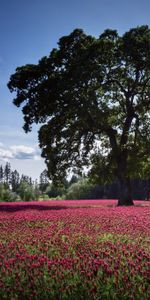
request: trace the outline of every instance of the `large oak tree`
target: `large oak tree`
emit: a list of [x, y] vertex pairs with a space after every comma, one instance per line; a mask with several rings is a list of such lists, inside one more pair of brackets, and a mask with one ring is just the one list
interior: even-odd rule
[[150, 156], [150, 52], [150, 30], [148, 26], [141, 26], [128, 31], [123, 36], [119, 36], [116, 30], [107, 29], [97, 38], [87, 35], [80, 29], [75, 29], [70, 35], [60, 38], [57, 49], [53, 49], [48, 57], [44, 57], [36, 64], [28, 64], [16, 69], [16, 73], [11, 76], [8, 86], [11, 92], [16, 91], [16, 97], [13, 101], [16, 106], [21, 107], [24, 118], [24, 128], [26, 132], [30, 131], [33, 123], [41, 123], [39, 134], [39, 143], [42, 150], [42, 155], [45, 159], [51, 178], [56, 181], [62, 179], [70, 168], [81, 167], [87, 164], [91, 167], [90, 174], [95, 180], [117, 178], [120, 189], [119, 205], [133, 205], [130, 181], [132, 177], [138, 177], [148, 173], [148, 167]]

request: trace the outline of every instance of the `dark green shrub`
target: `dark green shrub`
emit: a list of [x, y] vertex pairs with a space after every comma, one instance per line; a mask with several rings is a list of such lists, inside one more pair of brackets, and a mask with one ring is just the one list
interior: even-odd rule
[[0, 184], [0, 201], [11, 202], [16, 201], [20, 201], [20, 197], [15, 193], [10, 190], [8, 186], [9, 185], [4, 184]]
[[74, 183], [69, 187], [65, 196], [66, 196], [66, 199], [89, 199], [93, 198], [92, 195], [92, 190], [94, 187], [94, 185], [89, 183], [88, 179], [80, 179], [78, 182]]
[[27, 181], [22, 181], [20, 184], [18, 189], [17, 192], [20, 197], [22, 201], [28, 201], [37, 200], [36, 197], [37, 196], [35, 192], [34, 191], [33, 187], [26, 182]]
[[65, 193], [65, 189], [64, 186], [55, 186], [54, 184], [50, 184], [47, 188], [45, 193], [50, 197], [48, 198], [55, 198], [60, 196], [60, 197]]

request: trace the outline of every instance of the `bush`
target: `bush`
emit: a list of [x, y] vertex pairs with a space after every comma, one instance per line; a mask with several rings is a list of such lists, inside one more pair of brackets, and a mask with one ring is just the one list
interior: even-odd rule
[[38, 199], [40, 201], [44, 200], [48, 200], [49, 198], [50, 197], [46, 194], [44, 193], [40, 195]]
[[93, 198], [92, 195], [92, 191], [94, 187], [94, 185], [90, 183], [89, 183], [88, 179], [81, 179], [77, 182], [72, 184], [68, 189], [66, 195], [65, 194], [66, 199], [89, 199]]
[[47, 194], [49, 198], [55, 198], [59, 197], [58, 198], [62, 196], [65, 192], [65, 188], [62, 186], [58, 186], [57, 188], [54, 184], [50, 184], [47, 188], [45, 193]]
[[36, 200], [36, 196], [37, 196], [34, 192], [34, 190], [26, 181], [22, 181], [20, 184], [18, 189], [17, 192], [19, 195], [22, 201], [29, 201]]
[[6, 201], [11, 202], [16, 201], [20, 201], [20, 197], [15, 193], [10, 190], [9, 187], [4, 184], [0, 184], [0, 201], [4, 201], [8, 202]]

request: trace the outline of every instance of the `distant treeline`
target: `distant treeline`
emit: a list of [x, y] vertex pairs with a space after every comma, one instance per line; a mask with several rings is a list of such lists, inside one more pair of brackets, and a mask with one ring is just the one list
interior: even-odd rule
[[[117, 199], [119, 195], [117, 182], [110, 184], [100, 185], [91, 183], [87, 176], [82, 176], [73, 175], [70, 180], [64, 179], [63, 183], [59, 186], [55, 186], [49, 179], [47, 175], [47, 171], [45, 170], [41, 173], [39, 179], [34, 181], [31, 177], [24, 175], [20, 175], [17, 170], [12, 171], [10, 163], [6, 163], [4, 166], [0, 164], [0, 201], [26, 201], [37, 200], [41, 197], [43, 199], [53, 198], [62, 199]], [[142, 179], [132, 179], [132, 188], [133, 198], [139, 200], [150, 200], [150, 179], [140, 180]]]
[[[91, 192], [92, 196], [96, 199], [100, 198], [109, 199], [117, 199], [119, 196], [119, 189], [118, 184], [119, 183], [115, 182], [114, 183], [106, 185], [97, 185], [93, 186], [93, 188]], [[144, 179], [146, 180], [138, 179], [133, 179], [131, 182], [133, 199], [142, 200], [149, 200], [150, 198], [150, 179]]]
[[39, 189], [37, 181], [33, 181], [31, 177], [24, 175], [20, 175], [18, 171], [16, 170], [12, 171], [10, 163], [7, 162], [4, 166], [0, 164], [0, 201], [22, 201], [20, 200], [27, 201], [34, 200], [38, 199], [39, 195]]
[[[67, 190], [66, 197], [68, 199], [118, 199], [119, 195], [119, 189], [117, 181], [111, 184], [101, 185], [97, 184], [95, 185], [90, 183], [88, 179], [89, 178], [83, 178], [78, 179], [73, 176], [74, 177], [73, 181], [75, 182], [71, 184], [70, 183]], [[149, 200], [150, 198], [150, 179], [140, 180], [142, 179], [133, 179], [131, 183], [132, 187], [132, 189], [133, 199], [142, 200]]]
[[9, 186], [13, 192], [16, 192], [21, 182], [25, 181], [26, 182], [31, 186], [35, 184], [35, 183], [32, 179], [32, 178], [23, 174], [21, 176], [17, 170], [12, 171], [10, 163], [7, 162], [4, 166], [2, 165], [0, 165], [0, 183], [2, 183]]

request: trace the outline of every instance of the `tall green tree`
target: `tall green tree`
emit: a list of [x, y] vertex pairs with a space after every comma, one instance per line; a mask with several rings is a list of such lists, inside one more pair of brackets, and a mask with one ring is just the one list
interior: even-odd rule
[[20, 180], [20, 176], [17, 170], [15, 170], [11, 172], [11, 184], [12, 190], [13, 192], [17, 192], [18, 186], [19, 188]]
[[103, 173], [109, 174], [108, 179], [117, 178], [120, 188], [119, 205], [133, 205], [130, 181], [133, 176], [144, 176], [149, 173], [150, 153], [150, 61], [150, 30], [148, 26], [141, 26], [130, 30], [121, 36], [114, 30], [107, 29], [97, 38], [87, 35], [80, 29], [74, 30], [70, 35], [62, 37], [58, 43], [58, 48], [52, 50], [49, 56], [42, 58], [37, 65], [30, 64], [17, 68], [15, 73], [11, 76], [8, 86], [11, 92], [16, 92], [16, 97], [13, 101], [16, 106], [21, 107], [24, 117], [24, 130], [27, 132], [31, 130], [32, 123], [43, 123], [39, 131], [39, 143], [51, 177], [55, 181], [63, 179], [70, 168], [80, 168], [86, 165], [91, 165], [91, 174], [94, 174], [95, 180], [100, 179]]
[[39, 186], [39, 188], [41, 192], [45, 192], [47, 187], [48, 187], [49, 183], [49, 179], [48, 176], [46, 168], [45, 171], [44, 169], [40, 175]]
[[33, 187], [33, 185], [32, 178], [26, 175], [22, 174], [20, 181], [21, 182], [25, 182], [32, 187]]
[[4, 168], [4, 177], [5, 183], [7, 183], [9, 185], [11, 181], [11, 168], [10, 163], [7, 162]]
[[36, 197], [37, 195], [35, 194], [33, 186], [31, 186], [25, 179], [24, 181], [22, 180], [21, 179], [17, 192], [20, 197], [22, 201], [28, 201], [37, 200]]
[[4, 179], [4, 174], [3, 167], [4, 166], [0, 165], [0, 183], [2, 183]]

